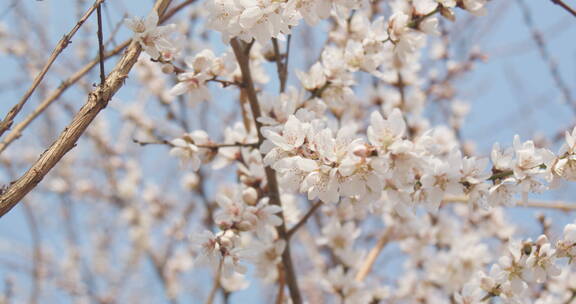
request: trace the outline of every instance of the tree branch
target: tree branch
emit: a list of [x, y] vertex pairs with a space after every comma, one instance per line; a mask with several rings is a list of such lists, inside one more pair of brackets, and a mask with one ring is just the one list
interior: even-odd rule
[[220, 277], [221, 277], [224, 260], [221, 258], [218, 265], [215, 276], [214, 275], [213, 285], [211, 290], [205, 303], [208, 304], [212, 304], [214, 301], [216, 293], [219, 288], [220, 284]]
[[576, 10], [569, 6], [561, 0], [551, 0], [554, 4], [558, 5], [567, 11], [575, 17], [576, 17]]
[[97, 9], [97, 20], [98, 28], [97, 33], [98, 39], [99, 53], [98, 58], [99, 56], [100, 76], [100, 86], [104, 86], [106, 75], [105, 77], [104, 58], [104, 51], [103, 32], [102, 25], [101, 8], [101, 4], [98, 4]]
[[[55, 90], [46, 98], [22, 121], [18, 123], [0, 144], [0, 154], [14, 141], [21, 137], [23, 130], [42, 113], [50, 105], [56, 100], [70, 87], [78, 81], [92, 69], [96, 65], [100, 62], [100, 56], [98, 56], [70, 77], [61, 83], [59, 87]], [[163, 23], [174, 15], [179, 11], [197, 0], [188, 0], [167, 11], [164, 15], [160, 17], [160, 24]], [[107, 59], [118, 54], [123, 51], [126, 47], [130, 45], [131, 39], [128, 39], [109, 52], [105, 53], [104, 59]]]
[[[112, 71], [108, 76], [103, 86], [94, 89], [89, 95], [86, 103], [75, 116], [72, 121], [62, 132], [56, 140], [40, 157], [27, 172], [9, 186], [0, 196], [0, 217], [12, 209], [25, 195], [29, 193], [60, 160], [63, 156], [75, 146], [76, 142], [100, 111], [104, 109], [109, 101], [116, 92], [121, 88], [131, 69], [136, 62], [141, 52], [141, 46], [136, 42], [132, 42], [123, 56]], [[157, 0], [154, 8], [160, 16], [172, 0]]]
[[[254, 84], [251, 75], [249, 60], [249, 55], [251, 44], [240, 42], [237, 38], [233, 38], [230, 42], [239, 65], [242, 75], [242, 79], [245, 91], [250, 105], [260, 144], [265, 140], [261, 132], [262, 125], [257, 119], [262, 116]], [[290, 245], [285, 225], [285, 220], [281, 225], [277, 227], [277, 231], [280, 238], [286, 240], [286, 247], [282, 255], [282, 260], [285, 270], [286, 278], [286, 282], [289, 288], [291, 298], [294, 304], [302, 304], [302, 297], [300, 293], [290, 251]], [[265, 165], [265, 170], [267, 181], [268, 193], [270, 204], [282, 207], [280, 198], [278, 185], [275, 172], [271, 167]], [[282, 210], [280, 213], [281, 218], [284, 219]]]
[[319, 201], [314, 204], [298, 223], [296, 223], [293, 227], [288, 230], [287, 235], [288, 238], [291, 238], [294, 233], [302, 226], [306, 223], [306, 222], [322, 204], [322, 201]]
[[88, 9], [68, 34], [64, 35], [62, 39], [58, 43], [56, 47], [52, 52], [47, 62], [34, 80], [30, 87], [16, 105], [8, 112], [6, 116], [0, 124], [0, 136], [7, 130], [10, 128], [16, 115], [20, 112], [26, 102], [41, 82], [55, 60], [67, 46], [71, 43], [71, 39], [79, 29], [95, 10], [104, 0], [96, 0], [92, 6]]
[[543, 37], [534, 24], [530, 10], [526, 3], [522, 0], [517, 0], [523, 16], [524, 21], [529, 30], [534, 41], [543, 60], [548, 66], [549, 71], [556, 85], [562, 94], [567, 105], [576, 113], [576, 103], [572, 95], [571, 90], [562, 77], [557, 64], [552, 57], [547, 47]]
[[[210, 143], [206, 144], [194, 144], [195, 147], [216, 150], [222, 148], [227, 148], [236, 147], [240, 148], [245, 147], [257, 148], [260, 143]], [[133, 142], [142, 146], [151, 145], [165, 145], [173, 147], [174, 146], [170, 141], [163, 139], [159, 139], [156, 141], [143, 141], [133, 138], [132, 140]]]
[[[277, 71], [279, 79], [280, 87], [279, 89], [281, 94], [285, 91], [287, 79], [287, 72], [288, 72], [286, 64], [287, 64], [288, 52], [285, 54], [286, 58], [286, 62], [282, 62], [283, 56], [280, 51], [278, 41], [276, 38], [272, 38], [272, 45], [273, 45], [275, 61], [277, 66]], [[290, 41], [290, 38], [287, 43], [288, 45]], [[287, 51], [289, 47], [287, 45]]]
[[[553, 209], [557, 209], [563, 211], [572, 211], [576, 210], [576, 203], [570, 203], [559, 201], [548, 201], [534, 200], [525, 202], [519, 201], [512, 205], [507, 207], [517, 207], [534, 208]], [[469, 200], [468, 197], [463, 196], [461, 197], [447, 197], [443, 199], [442, 203], [468, 203]]]
[[[60, 97], [66, 90], [78, 81], [92, 69], [96, 65], [99, 63], [99, 55], [96, 58], [87, 64], [73, 75], [61, 83], [59, 87], [55, 90], [46, 98], [22, 121], [15, 126], [0, 143], [0, 154], [14, 141], [21, 137], [23, 130], [42, 113], [43, 113], [45, 109]], [[131, 43], [129, 39], [105, 55], [103, 59], [107, 59], [119, 53], [123, 50]]]
[[378, 240], [376, 244], [370, 251], [365, 261], [360, 268], [360, 269], [356, 275], [355, 280], [360, 282], [364, 280], [364, 279], [370, 272], [377, 258], [385, 246], [390, 240], [392, 229], [386, 229], [382, 235]]

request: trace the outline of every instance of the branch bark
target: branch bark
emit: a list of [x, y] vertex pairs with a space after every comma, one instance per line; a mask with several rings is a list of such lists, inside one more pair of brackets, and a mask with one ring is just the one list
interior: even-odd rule
[[[98, 55], [94, 60], [85, 65], [82, 69], [79, 70], [69, 78], [62, 82], [60, 86], [55, 90], [46, 98], [29, 114], [11, 130], [0, 144], [0, 154], [13, 142], [22, 136], [23, 130], [37, 118], [49, 106], [55, 101], [70, 87], [77, 82], [92, 69], [95, 65], [99, 63]], [[111, 51], [104, 55], [104, 59], [107, 59], [119, 53], [131, 44], [129, 39]]]
[[356, 275], [355, 280], [359, 282], [363, 281], [370, 272], [374, 264], [381, 252], [385, 246], [390, 240], [393, 231], [389, 228], [387, 228], [379, 239], [374, 247], [370, 251], [365, 261], [360, 268], [360, 269]]
[[99, 56], [100, 74], [100, 85], [104, 87], [105, 79], [104, 54], [104, 53], [103, 30], [101, 12], [101, 5], [100, 3], [97, 7], [97, 20], [98, 26], [97, 35], [98, 39], [99, 53], [98, 58]]
[[567, 5], [564, 1], [560, 0], [551, 0], [554, 4], [558, 5], [571, 14], [575, 17], [576, 17], [576, 10], [573, 8]]
[[[2, 153], [11, 143], [20, 138], [24, 129], [29, 125], [50, 105], [55, 101], [70, 87], [78, 81], [92, 69], [96, 65], [100, 62], [98, 54], [98, 56], [75, 73], [70, 77], [61, 83], [61, 85], [39, 104], [24, 120], [17, 124], [0, 144], [0, 153]], [[193, 3], [197, 0], [188, 0], [167, 11], [164, 15], [160, 17], [160, 24], [163, 23], [189, 4]], [[103, 58], [105, 60], [118, 54], [130, 45], [131, 39], [125, 41], [112, 50], [104, 54]]]
[[[73, 148], [80, 137], [100, 111], [104, 109], [111, 98], [124, 85], [124, 80], [128, 77], [128, 73], [136, 62], [141, 52], [141, 46], [136, 42], [132, 42], [123, 56], [112, 71], [107, 77], [103, 86], [97, 87], [89, 94], [88, 99], [85, 104], [74, 117], [72, 121], [62, 132], [56, 140], [47, 150], [43, 152], [38, 160], [33, 164], [31, 168], [9, 186], [0, 196], [0, 218], [12, 209], [24, 196], [28, 194], [61, 159], [65, 154]], [[157, 0], [154, 6], [159, 15], [162, 15], [171, 0]]]
[[70, 40], [94, 11], [104, 0], [96, 0], [92, 6], [88, 9], [76, 24], [69, 33], [68, 33], [60, 40], [50, 56], [47, 62], [39, 73], [35, 78], [31, 86], [30, 87], [16, 105], [8, 112], [6, 116], [0, 124], [0, 136], [11, 127], [16, 116], [21, 110], [32, 94], [41, 82], [53, 63], [62, 52], [71, 42]]

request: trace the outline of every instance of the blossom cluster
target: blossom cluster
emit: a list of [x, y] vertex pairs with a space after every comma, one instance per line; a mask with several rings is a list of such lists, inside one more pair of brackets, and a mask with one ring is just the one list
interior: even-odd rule
[[[270, 282], [276, 280], [278, 275], [274, 266], [280, 262], [280, 257], [285, 247], [285, 240], [277, 239], [276, 232], [273, 228], [282, 224], [282, 220], [277, 214], [283, 210], [278, 206], [268, 204], [268, 198], [258, 199], [258, 194], [254, 188], [232, 188], [215, 198], [219, 208], [214, 216], [215, 224], [222, 230], [216, 234], [206, 231], [191, 238], [191, 250], [198, 253], [199, 258], [195, 261], [199, 265], [208, 264], [216, 270], [219, 266], [226, 276], [246, 273], [246, 267], [240, 264], [242, 260], [253, 262], [258, 268], [258, 273], [260, 277]], [[250, 244], [250, 252], [245, 249], [248, 243]]]
[[[491, 155], [492, 166], [490, 171], [486, 170], [488, 161], [484, 158], [462, 156], [458, 148], [439, 150], [441, 143], [436, 135], [438, 130], [430, 130], [412, 140], [408, 139], [406, 125], [401, 111], [395, 108], [385, 120], [379, 112], [372, 112], [365, 138], [357, 134], [354, 126], [347, 125], [334, 131], [308, 111], [301, 109], [295, 115], [291, 115], [284, 124], [264, 129], [263, 134], [267, 139], [261, 150], [266, 154], [264, 161], [266, 165], [271, 165], [280, 175], [286, 188], [306, 193], [309, 199], [318, 198], [327, 203], [335, 203], [344, 198], [351, 198], [359, 202], [389, 201], [394, 203], [400, 213], [404, 214], [407, 208], [422, 206], [431, 211], [437, 210], [444, 198], [467, 195], [472, 203], [483, 207], [515, 204], [514, 195], [520, 193], [525, 196], [529, 193], [539, 193], [548, 188], [550, 183], [561, 176], [554, 172], [570, 172], [570, 166], [567, 160], [572, 152], [563, 152], [571, 148], [562, 148], [559, 157], [546, 148], [537, 148], [532, 141], [521, 142], [517, 135], [514, 139], [514, 146], [503, 151], [498, 144], [494, 145]], [[569, 147], [573, 137], [567, 133], [567, 146]]]
[[[544, 234], [535, 241], [514, 242], [509, 245], [507, 254], [499, 258], [497, 264], [492, 265], [488, 274], [481, 271], [468, 283], [463, 288], [462, 292], [457, 295], [458, 303], [476, 303], [494, 297], [499, 297], [507, 303], [526, 303], [529, 299], [528, 284], [546, 282], [553, 277], [558, 277], [562, 274], [558, 259], [567, 257], [569, 265], [573, 263], [573, 258], [576, 251], [576, 224], [569, 224], [564, 228], [563, 237], [557, 242], [555, 248]], [[545, 303], [553, 303], [561, 299], [551, 296]]]
[[[262, 43], [272, 38], [278, 38], [283, 34], [290, 34], [290, 28], [297, 25], [302, 18], [309, 24], [316, 25], [320, 20], [328, 18], [333, 13], [342, 16], [346, 16], [353, 10], [364, 8], [370, 5], [368, 0], [287, 0], [283, 1], [263, 0], [247, 0], [243, 1], [225, 0], [207, 1], [207, 9], [209, 13], [209, 26], [223, 33], [225, 39], [232, 37], [238, 37], [249, 42], [253, 38]], [[416, 0], [411, 3], [404, 1], [397, 1], [393, 2], [394, 15], [390, 18], [389, 29], [392, 40], [397, 42], [410, 40], [408, 27], [419, 27], [424, 31], [433, 32], [438, 22], [435, 18], [424, 18], [411, 21], [413, 16], [421, 17], [439, 11], [448, 16], [454, 16], [452, 10], [457, 4], [462, 8], [474, 14], [484, 14], [485, 0], [469, 0], [461, 1], [449, 0], [445, 1], [427, 0]]]
[[[550, 282], [561, 275], [556, 258], [568, 257], [570, 265], [575, 254], [574, 224], [566, 226], [563, 239], [553, 246], [546, 235], [520, 243], [511, 242], [514, 229], [504, 221], [502, 207], [525, 203], [529, 195], [553, 188], [563, 180], [576, 180], [576, 128], [565, 136], [565, 143], [558, 153], [515, 135], [511, 147], [504, 149], [496, 143], [488, 157], [476, 156], [458, 139], [458, 129], [468, 109], [463, 102], [454, 100], [455, 89], [434, 70], [423, 71], [421, 60], [429, 38], [441, 35], [440, 21], [454, 20], [457, 7], [478, 16], [485, 13], [485, 0], [397, 0], [389, 2], [390, 14], [379, 14], [367, 0], [285, 0], [210, 0], [205, 4], [206, 26], [219, 32], [226, 43], [231, 39], [241, 39], [253, 83], [247, 83], [237, 49], [225, 49], [219, 57], [211, 49], [202, 49], [183, 61], [177, 56], [179, 50], [169, 38], [171, 26], [157, 26], [157, 16], [128, 22], [137, 40], [166, 74], [175, 74], [176, 84], [166, 93], [171, 97], [183, 95], [193, 101], [210, 99], [210, 81], [239, 91], [241, 119], [223, 129], [221, 141], [204, 130], [188, 131], [172, 140], [161, 141], [170, 146], [170, 154], [191, 165], [194, 188], [204, 167], [211, 163], [211, 169], [224, 169], [235, 164], [236, 184], [219, 188], [214, 205], [207, 206], [208, 229], [189, 238], [196, 265], [208, 264], [215, 272], [221, 287], [230, 292], [246, 287], [246, 263], [254, 264], [257, 277], [268, 283], [285, 284], [291, 238], [318, 208], [322, 217], [314, 218], [318, 226], [315, 239], [306, 233], [298, 234], [310, 266], [302, 277], [322, 288], [323, 292], [351, 303], [370, 303], [381, 300], [477, 303], [496, 296], [509, 303], [524, 303], [530, 292], [529, 284]], [[331, 28], [319, 58], [303, 71], [296, 71], [298, 86], [289, 85], [277, 95], [263, 92], [269, 79], [265, 61], [277, 63], [279, 77], [290, 53], [280, 53], [278, 43], [285, 42], [301, 19], [313, 26], [329, 18]], [[363, 281], [368, 274], [364, 263], [372, 255], [359, 245], [370, 226], [364, 223], [375, 218], [384, 226], [383, 243], [396, 241], [408, 258], [396, 286]], [[449, 115], [450, 127], [433, 125], [423, 116], [429, 98], [452, 101]], [[464, 64], [449, 60], [444, 68], [448, 79], [459, 72], [469, 70], [473, 62], [484, 57], [474, 51]], [[492, 238], [509, 248], [487, 274], [483, 271], [494, 259], [487, 243]], [[375, 81], [365, 98], [358, 95], [363, 75]], [[447, 50], [433, 45], [429, 50], [433, 59], [447, 58]], [[467, 202], [467, 206], [455, 206], [453, 215], [443, 207], [454, 202]], [[425, 77], [431, 78], [429, 88], [423, 85]], [[184, 61], [188, 69], [176, 67]], [[310, 210], [304, 215], [303, 204]]]

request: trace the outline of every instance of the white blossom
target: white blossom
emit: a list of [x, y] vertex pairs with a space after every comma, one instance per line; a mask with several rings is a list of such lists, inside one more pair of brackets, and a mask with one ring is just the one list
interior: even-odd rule
[[162, 26], [158, 26], [159, 19], [157, 11], [153, 10], [146, 18], [142, 19], [138, 17], [134, 17], [130, 19], [125, 19], [125, 24], [134, 32], [135, 40], [139, 42], [145, 52], [155, 59], [162, 57], [162, 53], [166, 52], [170, 53], [174, 52], [175, 48], [174, 44], [170, 41], [168, 37], [175, 29], [175, 25], [173, 24]]

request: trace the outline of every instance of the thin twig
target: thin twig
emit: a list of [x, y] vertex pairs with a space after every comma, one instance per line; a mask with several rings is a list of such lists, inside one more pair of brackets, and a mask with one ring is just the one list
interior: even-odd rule
[[487, 294], [478, 301], [483, 302], [487, 301], [492, 298], [496, 296], [495, 294], [489, 293]]
[[216, 77], [206, 80], [206, 82], [215, 82], [220, 84], [225, 88], [229, 86], [236, 86], [241, 88], [242, 86], [242, 84], [234, 81], [229, 81], [218, 79]]
[[392, 229], [386, 229], [382, 235], [378, 240], [376, 244], [370, 251], [365, 261], [360, 268], [360, 269], [356, 275], [355, 279], [360, 282], [364, 280], [364, 279], [370, 272], [377, 258], [385, 246], [390, 240], [392, 233]]
[[567, 105], [571, 107], [572, 111], [576, 113], [576, 104], [572, 96], [570, 88], [562, 78], [557, 63], [553, 59], [540, 32], [536, 28], [532, 19], [531, 13], [526, 3], [522, 0], [517, 0], [518, 4], [521, 9], [524, 21], [527, 26], [543, 60], [548, 66], [551, 75], [558, 88], [561, 92]]
[[[258, 147], [258, 143], [222, 143], [220, 144], [216, 143], [211, 144], [194, 144], [196, 147], [208, 149], [212, 149], [216, 150], [221, 148], [238, 147], [250, 147], [254, 148]], [[132, 141], [142, 146], [151, 145], [166, 145], [174, 147], [174, 144], [167, 140], [163, 139], [159, 139], [156, 141], [141, 141], [137, 139], [133, 138]]]
[[575, 17], [576, 17], [576, 10], [569, 6], [561, 0], [551, 0], [554, 4], [558, 5], [567, 11]]
[[[0, 154], [14, 141], [21, 137], [23, 130], [42, 113], [43, 113], [45, 109], [55, 101], [59, 99], [62, 94], [70, 87], [78, 81], [92, 69], [99, 61], [98, 55], [97, 57], [69, 78], [62, 82], [59, 87], [55, 90], [47, 97], [23, 120], [12, 129], [0, 144]], [[105, 55], [104, 58], [107, 59], [119, 53], [123, 50], [131, 43], [129, 39]]]
[[64, 49], [71, 43], [71, 39], [93, 12], [104, 0], [96, 0], [92, 6], [88, 9], [68, 34], [64, 35], [52, 52], [47, 62], [34, 80], [30, 87], [19, 101], [7, 114], [0, 124], [0, 136], [12, 126], [14, 118], [21, 110], [32, 94], [41, 82], [48, 71], [54, 62]]
[[[0, 196], [0, 217], [8, 212], [41, 181], [44, 177], [62, 158], [69, 151], [73, 148], [80, 137], [95, 118], [99, 112], [105, 108], [108, 102], [117, 91], [122, 87], [129, 72], [136, 62], [140, 54], [142, 49], [139, 43], [133, 42], [107, 78], [103, 87], [92, 90], [85, 104], [79, 111], [68, 126], [64, 129], [56, 140], [24, 174], [10, 185]], [[157, 0], [154, 8], [160, 16], [172, 0]]]
[[99, 53], [100, 77], [100, 85], [102, 89], [104, 85], [106, 76], [104, 65], [104, 44], [103, 40], [102, 23], [101, 8], [101, 4], [98, 4], [97, 9], [97, 18], [98, 28], [97, 32], [99, 49]]
[[[32, 304], [38, 303], [38, 300], [41, 294], [42, 284], [42, 275], [43, 251], [41, 243], [41, 237], [38, 222], [30, 201], [25, 201], [23, 204], [23, 209], [29, 229], [31, 242], [32, 242], [33, 252], [31, 259], [33, 281], [29, 299], [29, 303]], [[10, 177], [16, 176], [13, 164], [5, 158], [2, 162], [6, 167]]]
[[414, 29], [418, 29], [418, 28], [422, 22], [426, 20], [428, 18], [434, 15], [440, 11], [441, 6], [438, 6], [436, 9], [424, 15], [418, 16], [419, 17], [414, 17], [413, 20], [410, 21], [407, 26]]
[[[38, 105], [24, 120], [17, 124], [0, 144], [0, 154], [14, 141], [21, 137], [23, 130], [41, 114], [50, 105], [55, 101], [70, 87], [80, 80], [85, 75], [96, 65], [99, 63], [99, 56], [98, 56], [70, 77], [61, 83], [59, 87], [55, 90]], [[160, 25], [173, 16], [187, 5], [197, 1], [195, 0], [188, 0], [166, 12], [160, 19]], [[131, 39], [128, 39], [109, 52], [105, 54], [104, 59], [107, 59], [120, 53], [131, 43]]]
[[216, 293], [219, 288], [220, 284], [220, 279], [222, 271], [224, 259], [223, 261], [223, 257], [219, 262], [216, 273], [214, 277], [213, 285], [208, 297], [205, 303], [208, 304], [212, 304], [214, 301]]
[[112, 44], [116, 45], [115, 37], [117, 32], [121, 27], [124, 22], [124, 19], [128, 16], [125, 14], [123, 15], [119, 22], [116, 23], [116, 25], [113, 25], [110, 15], [110, 11], [108, 7], [108, 5], [103, 5], [106, 15], [106, 20], [108, 24], [109, 29], [111, 29], [111, 33], [109, 39], [104, 44], [105, 47], [106, 46], [110, 43], [114, 43]]
[[190, 4], [191, 4], [197, 1], [195, 0], [187, 0], [175, 6], [170, 10], [165, 13], [160, 19], [160, 24], [164, 22], [175, 15], [178, 12]]
[[29, 303], [33, 304], [38, 303], [38, 300], [41, 294], [41, 287], [43, 282], [42, 275], [42, 271], [43, 255], [41, 246], [41, 242], [40, 231], [38, 225], [36, 216], [32, 207], [29, 201], [23, 203], [25, 216], [27, 221], [30, 228], [30, 232], [32, 241], [33, 251], [32, 259], [33, 269], [32, 273], [34, 278], [32, 290], [30, 294], [30, 298]]
[[[264, 137], [261, 132], [261, 124], [258, 119], [262, 116], [254, 83], [252, 79], [249, 59], [250, 61], [249, 53], [253, 42], [249, 44], [242, 42], [235, 38], [230, 41], [230, 43], [240, 67], [244, 89], [252, 111], [253, 119], [257, 132], [260, 144], [264, 141]], [[291, 299], [294, 304], [300, 304], [303, 302], [298, 285], [290, 250], [290, 243], [287, 237], [287, 233], [285, 225], [285, 220], [283, 223], [277, 227], [278, 236], [282, 239], [286, 240], [286, 246], [282, 256], [282, 260], [285, 270], [286, 278], [286, 282], [289, 288]], [[270, 166], [265, 166], [265, 172], [267, 180], [268, 195], [270, 204], [282, 207], [280, 197], [278, 184], [275, 171]], [[282, 210], [279, 215], [283, 220], [284, 218]]]
[[303, 218], [298, 221], [293, 227], [288, 230], [287, 235], [288, 238], [291, 238], [294, 233], [302, 226], [307, 222], [307, 221], [322, 204], [322, 201], [319, 201], [315, 203], [303, 217]]
[[284, 65], [282, 61], [282, 57], [283, 57], [279, 49], [279, 47], [278, 40], [275, 38], [271, 38], [274, 51], [274, 56], [277, 68], [277, 72], [279, 79], [279, 87], [280, 93], [284, 93], [286, 86], [287, 74], [287, 70]]
[[284, 72], [286, 81], [287, 81], [288, 75], [288, 70], [290, 54], [291, 46], [292, 36], [290, 33], [287, 37], [286, 48], [285, 57], [285, 61], [283, 66], [284, 68]]
[[146, 255], [148, 259], [151, 263], [153, 267], [155, 273], [163, 288], [165, 295], [167, 299], [170, 304], [176, 304], [179, 302], [170, 295], [169, 289], [168, 282], [164, 274], [165, 272], [165, 266], [153, 253], [150, 249], [145, 249]]
[[[521, 201], [514, 202], [516, 203], [504, 207], [532, 208], [553, 209], [557, 209], [563, 211], [569, 211], [576, 210], [576, 203], [571, 203], [560, 201], [551, 201], [535, 200], [530, 201], [525, 202]], [[442, 203], [468, 203], [469, 199], [463, 196], [461, 197], [447, 197], [443, 199]]]

